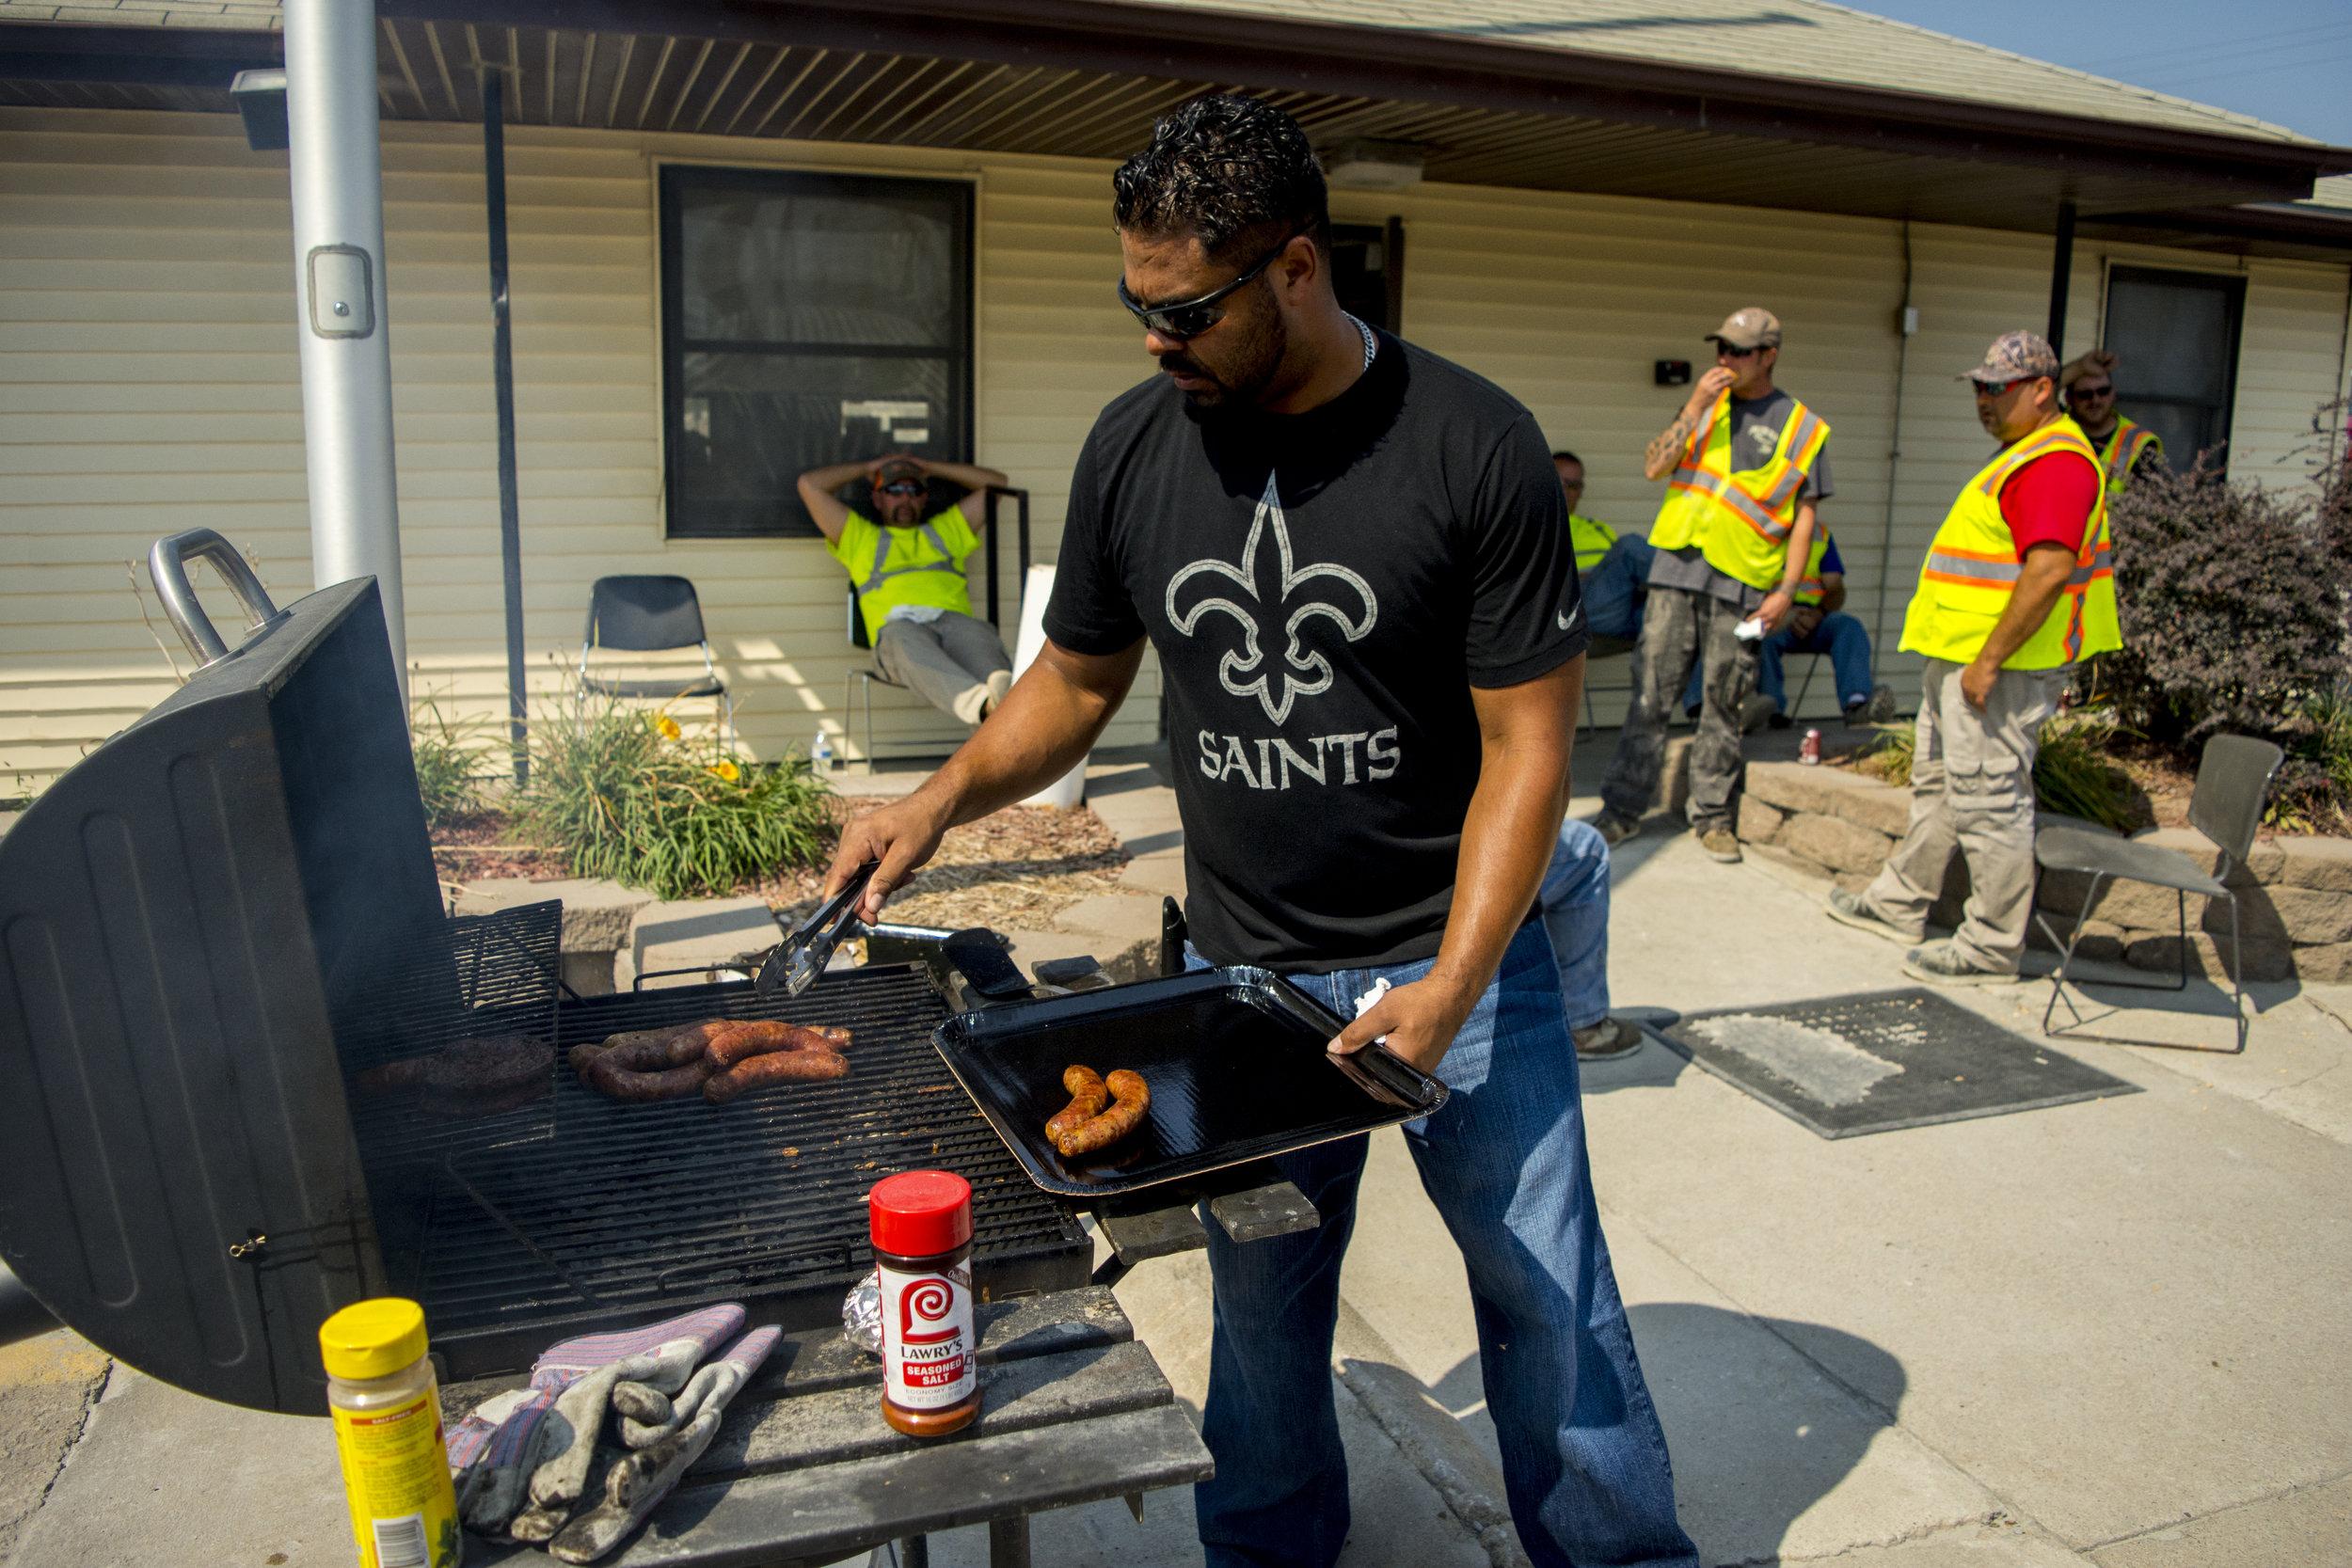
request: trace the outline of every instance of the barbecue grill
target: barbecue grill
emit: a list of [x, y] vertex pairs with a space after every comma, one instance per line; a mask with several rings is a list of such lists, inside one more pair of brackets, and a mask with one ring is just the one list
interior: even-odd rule
[[[550, 1341], [588, 1327], [620, 1328], [722, 1299], [790, 1328], [821, 1326], [867, 1266], [864, 1192], [893, 1170], [944, 1165], [974, 1184], [976, 1286], [985, 1298], [1086, 1283], [1092, 1246], [1069, 1210], [1031, 1183], [946, 1071], [930, 1039], [947, 1011], [924, 967], [887, 964], [825, 977], [801, 998], [759, 1002], [747, 983], [581, 1000], [563, 992], [553, 903], [463, 920], [444, 917], [379, 598], [372, 578], [332, 586], [278, 611], [223, 540], [200, 530], [158, 544], [151, 564], [174, 621], [206, 662], [182, 689], [59, 778], [0, 844], [0, 1257], [56, 1318], [127, 1363], [199, 1394], [263, 1410], [325, 1413], [316, 1327], [342, 1305], [391, 1291], [421, 1299], [450, 1380], [519, 1369]], [[557, 1052], [581, 1039], [717, 1015], [849, 1024], [851, 1076], [733, 1102], [616, 1103], [581, 1085]], [[516, 1034], [548, 1043], [546, 1091], [477, 1116], [439, 1116], [418, 1099], [360, 1094], [361, 1071], [466, 1038]], [[183, 556], [209, 557], [246, 606], [252, 626], [230, 650], [187, 591]]]

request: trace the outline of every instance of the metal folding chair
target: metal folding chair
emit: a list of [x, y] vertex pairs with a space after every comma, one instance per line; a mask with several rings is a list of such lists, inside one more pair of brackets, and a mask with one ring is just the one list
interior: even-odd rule
[[[875, 665], [852, 667], [845, 676], [844, 711], [845, 721], [856, 712], [852, 691], [861, 692], [865, 696], [864, 755], [870, 769], [875, 757], [872, 729], [872, 686], [877, 683], [893, 689], [905, 689], [903, 684], [891, 679]], [[873, 643], [864, 625], [857, 590], [852, 583], [847, 593], [847, 639], [853, 649], [870, 651]]]
[[[716, 701], [723, 742], [731, 735], [731, 693], [717, 673], [693, 582], [685, 577], [661, 575], [600, 577], [592, 586], [578, 676], [582, 703], [590, 692], [617, 699], [671, 701], [709, 697]], [[675, 678], [615, 679], [590, 672], [590, 654], [597, 649], [634, 653], [658, 652], [691, 646], [701, 650], [706, 674], [699, 680]]]
[[2067, 1004], [2075, 1022], [2062, 1031], [2050, 1027], [2082, 932], [2105, 881], [2120, 878], [2175, 890], [2179, 927], [2178, 974], [2170, 984], [2102, 979], [2096, 984], [2182, 992], [2187, 986], [2190, 936], [2185, 918], [2185, 897], [2191, 892], [2228, 902], [2231, 912], [2231, 973], [2236, 1021], [2234, 1052], [2243, 1053], [2249, 1028], [2243, 1002], [2243, 962], [2236, 891], [2226, 884], [2232, 872], [2245, 862], [2259, 826], [2268, 787], [2284, 753], [2274, 744], [2243, 736], [2214, 736], [2204, 747], [2188, 813], [2189, 824], [2215, 845], [2219, 856], [2210, 876], [2179, 851], [2136, 840], [2064, 827], [2043, 829], [2035, 836], [2034, 856], [2042, 869], [2086, 873], [2091, 879], [2070, 937], [2062, 944], [2039, 907], [2034, 918], [2061, 957], [2042, 1026], [2045, 1036], [2184, 1049], [2216, 1049], [2077, 1032], [2083, 1016], [2071, 1001]]

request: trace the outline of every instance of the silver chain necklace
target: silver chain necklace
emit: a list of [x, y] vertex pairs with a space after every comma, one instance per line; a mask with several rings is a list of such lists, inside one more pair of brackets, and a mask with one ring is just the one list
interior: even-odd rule
[[1369, 371], [1375, 357], [1377, 350], [1377, 341], [1374, 331], [1363, 322], [1350, 313], [1343, 311], [1347, 318], [1359, 330], [1363, 345], [1362, 371]]

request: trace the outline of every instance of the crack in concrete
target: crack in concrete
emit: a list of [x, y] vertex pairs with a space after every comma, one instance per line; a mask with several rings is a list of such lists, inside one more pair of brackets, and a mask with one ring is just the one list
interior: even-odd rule
[[2171, 1521], [2095, 1542], [2079, 1549], [2086, 1555], [2203, 1522], [2219, 1518], [2352, 1481], [2352, 1470], [2328, 1477], [2287, 1486], [2272, 1492], [2196, 1513], [2185, 1514]]

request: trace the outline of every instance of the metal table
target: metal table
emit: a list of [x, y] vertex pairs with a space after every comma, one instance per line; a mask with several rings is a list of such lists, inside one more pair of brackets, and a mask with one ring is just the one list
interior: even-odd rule
[[[990, 1525], [992, 1568], [1028, 1568], [1028, 1514], [1118, 1497], [1138, 1510], [1142, 1493], [1210, 1478], [1212, 1460], [1108, 1289], [1095, 1286], [977, 1307], [982, 1416], [959, 1435], [920, 1442], [898, 1434], [881, 1418], [879, 1364], [831, 1329], [787, 1334], [755, 1380], [738, 1394], [710, 1449], [626, 1545], [602, 1562], [616, 1568], [777, 1568], [832, 1561], [862, 1549], [979, 1522]], [[549, 1563], [538, 1548], [468, 1538], [469, 1565]], [[443, 1407], [452, 1417], [524, 1380], [506, 1376], [445, 1388]], [[899, 1554], [908, 1568], [923, 1556], [920, 1548]]]

